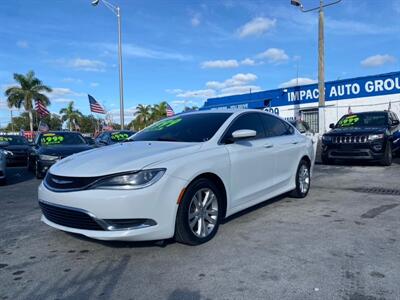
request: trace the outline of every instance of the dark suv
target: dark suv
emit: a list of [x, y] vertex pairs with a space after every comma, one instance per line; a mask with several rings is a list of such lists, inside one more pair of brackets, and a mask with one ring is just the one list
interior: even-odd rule
[[377, 161], [386, 166], [391, 165], [392, 161], [392, 154], [400, 149], [399, 120], [396, 114], [390, 111], [375, 111], [371, 112], [366, 112], [350, 114], [343, 116], [336, 125], [330, 124], [331, 131], [322, 136], [322, 151], [321, 155], [323, 163], [327, 164], [331, 163], [335, 160], [370, 160]]

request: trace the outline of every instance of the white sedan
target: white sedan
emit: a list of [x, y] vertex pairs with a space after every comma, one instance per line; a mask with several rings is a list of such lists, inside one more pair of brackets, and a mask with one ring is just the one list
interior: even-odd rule
[[314, 157], [312, 141], [303, 136], [290, 124], [277, 116], [257, 110], [227, 111], [218, 110], [193, 112], [174, 116], [158, 122], [134, 135], [126, 142], [73, 155], [53, 165], [39, 188], [39, 203], [43, 212], [42, 221], [55, 228], [102, 240], [160, 240], [174, 237], [177, 241], [193, 245], [206, 242], [214, 237], [222, 220], [226, 217], [271, 198], [289, 192], [295, 197], [301, 198], [306, 196], [309, 190]]

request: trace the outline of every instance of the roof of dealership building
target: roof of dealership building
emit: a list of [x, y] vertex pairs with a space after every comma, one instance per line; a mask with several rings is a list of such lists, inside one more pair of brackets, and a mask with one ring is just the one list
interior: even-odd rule
[[[318, 92], [318, 83], [305, 85], [286, 87], [276, 89], [243, 94], [212, 98], [207, 99], [202, 109], [225, 108], [262, 108], [268, 106], [283, 106], [288, 105], [318, 102], [319, 93]], [[366, 76], [325, 82], [326, 96], [326, 101], [340, 100], [384, 95], [395, 94], [400, 94], [400, 71], [395, 72]]]

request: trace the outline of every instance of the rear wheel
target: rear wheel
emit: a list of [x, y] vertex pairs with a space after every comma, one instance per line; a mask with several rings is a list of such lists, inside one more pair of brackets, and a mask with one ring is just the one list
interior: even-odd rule
[[386, 166], [390, 166], [392, 163], [392, 150], [391, 143], [388, 141], [385, 148], [385, 152], [384, 156], [381, 161], [381, 165]]
[[212, 239], [217, 232], [220, 223], [222, 207], [222, 194], [213, 182], [205, 178], [202, 178], [195, 181], [189, 185], [183, 197], [178, 209], [176, 221], [175, 239], [179, 242], [190, 245], [196, 245], [204, 243]]
[[296, 188], [292, 191], [290, 195], [293, 197], [298, 198], [302, 198], [306, 197], [309, 191], [311, 180], [310, 169], [310, 165], [308, 161], [304, 159], [300, 161], [297, 171], [296, 176]]

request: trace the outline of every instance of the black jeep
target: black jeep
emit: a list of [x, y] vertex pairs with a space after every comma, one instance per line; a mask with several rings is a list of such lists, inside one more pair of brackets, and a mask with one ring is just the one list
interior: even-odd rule
[[368, 112], [349, 114], [342, 117], [336, 125], [330, 124], [331, 131], [322, 136], [322, 151], [321, 155], [323, 164], [327, 164], [331, 163], [335, 160], [368, 160], [379, 161], [382, 165], [389, 166], [392, 162], [392, 154], [400, 149], [399, 126], [399, 120], [396, 114], [390, 111], [374, 111]]

